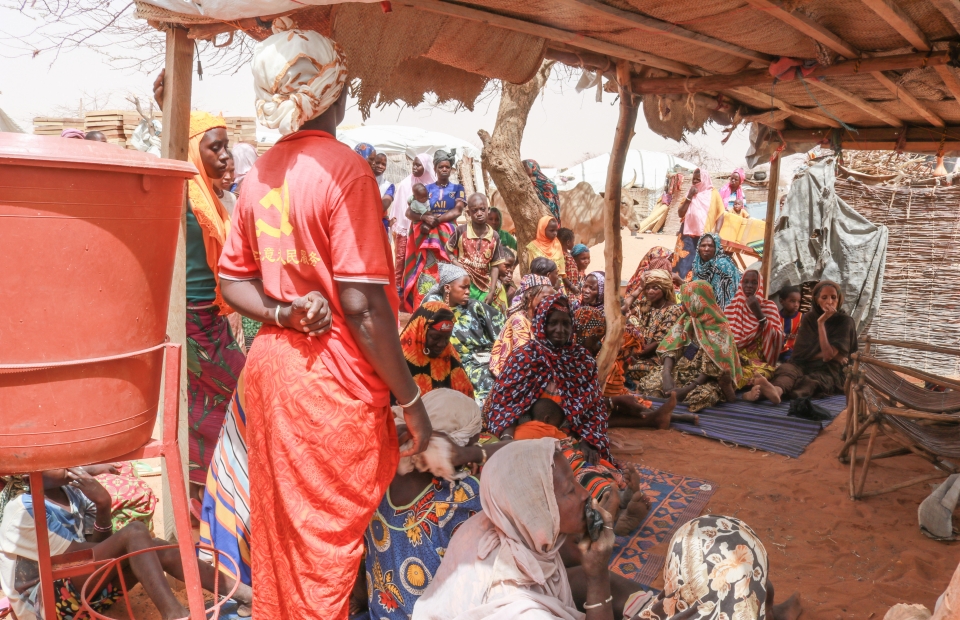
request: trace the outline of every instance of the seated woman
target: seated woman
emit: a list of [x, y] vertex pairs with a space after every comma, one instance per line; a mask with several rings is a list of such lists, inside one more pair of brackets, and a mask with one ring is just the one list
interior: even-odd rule
[[657, 349], [663, 366], [659, 372], [652, 370], [640, 381], [640, 393], [658, 397], [674, 391], [678, 402], [685, 402], [690, 412], [696, 412], [722, 401], [733, 402], [736, 398], [735, 387], [742, 379], [742, 372], [733, 335], [722, 312], [715, 301], [713, 290], [707, 282], [695, 280], [684, 284], [681, 290], [681, 302], [684, 312]]
[[470, 277], [463, 268], [449, 263], [441, 263], [438, 268], [439, 281], [436, 287], [424, 298], [424, 302], [441, 301], [447, 304], [454, 312], [454, 323], [451, 342], [460, 356], [461, 363], [473, 386], [476, 400], [482, 406], [494, 382], [489, 366], [491, 352], [494, 343], [504, 327], [505, 319], [503, 314], [491, 306], [470, 298]]
[[670, 272], [672, 267], [673, 253], [666, 248], [659, 246], [652, 248], [645, 254], [627, 285], [622, 302], [623, 313], [629, 316], [634, 314], [640, 309], [634, 307], [642, 303], [646, 277], [650, 271], [658, 269]]
[[731, 301], [739, 288], [740, 273], [733, 260], [723, 251], [719, 235], [711, 232], [703, 235], [700, 239], [693, 265], [693, 280], [703, 280], [709, 283], [713, 289], [717, 303], [722, 312]]
[[683, 313], [682, 306], [676, 303], [676, 295], [671, 272], [661, 269], [655, 269], [646, 273], [643, 279], [642, 295], [631, 307], [631, 313], [628, 317], [627, 323], [638, 330], [642, 348], [633, 355], [626, 374], [632, 381], [636, 382], [650, 371], [660, 366], [656, 353], [660, 343]]
[[775, 604], [774, 589], [769, 577], [768, 556], [761, 540], [747, 524], [735, 517], [707, 515], [688, 521], [675, 532], [670, 542], [663, 573], [664, 588], [658, 596], [645, 604], [640, 611], [633, 614], [629, 620], [663, 620], [689, 618], [704, 620], [736, 619], [741, 620], [796, 620], [802, 611], [799, 595], [795, 592], [786, 602]]
[[[482, 423], [480, 410], [474, 400], [452, 390], [441, 388], [424, 395], [423, 402], [433, 427], [433, 436], [425, 453], [401, 459], [397, 471], [364, 534], [366, 548], [365, 569], [366, 588], [358, 588], [366, 598], [371, 617], [402, 620], [409, 618], [418, 599], [438, 571], [445, 550], [454, 534], [468, 518], [481, 511], [479, 468], [497, 451], [511, 442], [477, 445]], [[401, 408], [394, 407], [398, 432], [402, 432], [404, 423]]]
[[[44, 497], [48, 528], [49, 553], [53, 555], [89, 550], [97, 561], [111, 560], [137, 551], [170, 545], [168, 541], [152, 537], [143, 522], [133, 521], [114, 533], [111, 512], [112, 498], [106, 489], [82, 467], [47, 471], [43, 473]], [[33, 499], [25, 476], [12, 476], [4, 479], [6, 484], [0, 494], [0, 584], [17, 618], [28, 620], [43, 617], [39, 579], [38, 544], [35, 527]], [[163, 618], [183, 618], [190, 614], [173, 593], [164, 572], [183, 582], [184, 577], [179, 549], [152, 550], [122, 562], [123, 581], [116, 575], [90, 596], [92, 610], [101, 613], [123, 596], [122, 587], [131, 588], [139, 582]], [[69, 620], [86, 614], [80, 611], [80, 593], [89, 575], [61, 578], [54, 582], [55, 605], [60, 619]], [[222, 593], [233, 587], [235, 580], [217, 573], [209, 563], [199, 562], [200, 581], [204, 589], [213, 592], [215, 584]], [[239, 583], [233, 598], [240, 606], [239, 615], [250, 616], [252, 595], [250, 586]]]
[[755, 381], [762, 396], [777, 404], [784, 398], [791, 399], [808, 398], [843, 393], [845, 379], [844, 370], [851, 354], [858, 350], [856, 327], [852, 318], [844, 312], [842, 291], [837, 283], [825, 279], [814, 286], [812, 309], [803, 315], [797, 336], [791, 360], [778, 367], [771, 380], [759, 376]]
[[575, 309], [582, 306], [603, 307], [604, 301], [605, 275], [603, 271], [595, 271], [590, 273], [584, 278], [579, 303], [572, 304]]
[[444, 302], [434, 301], [425, 301], [414, 313], [400, 335], [401, 347], [410, 372], [422, 395], [437, 389], [448, 388], [457, 391], [469, 397], [474, 398], [473, 386], [461, 363], [459, 355], [451, 343], [455, 317], [453, 312]]
[[564, 295], [556, 294], [545, 298], [539, 303], [533, 324], [533, 338], [510, 355], [484, 406], [488, 431], [501, 438], [514, 436], [514, 430], [521, 417], [528, 412], [537, 400], [549, 393], [554, 395], [563, 409], [572, 435], [582, 440], [583, 450], [592, 464], [602, 458], [612, 462], [607, 434], [608, 414], [597, 380], [597, 366], [592, 356], [573, 340], [573, 323], [569, 301]]
[[540, 302], [544, 297], [552, 295], [556, 292], [547, 277], [533, 274], [527, 274], [522, 278], [519, 292], [508, 312], [508, 318], [506, 325], [494, 344], [491, 352], [490, 369], [494, 376], [499, 376], [502, 372], [511, 353], [531, 340], [531, 320]]
[[587, 535], [586, 511], [590, 495], [577, 483], [570, 466], [557, 451], [556, 439], [546, 439], [512, 442], [490, 457], [480, 481], [480, 498], [483, 510], [462, 525], [448, 545], [438, 571], [413, 609], [412, 620], [434, 620], [454, 618], [544, 618], [581, 619], [585, 610], [587, 620], [606, 620], [623, 616], [623, 609], [642, 596], [637, 585], [610, 573], [608, 567], [615, 538], [610, 514], [593, 504], [603, 522], [596, 524], [597, 540]]
[[[671, 395], [667, 402], [657, 409], [653, 411], [651, 401], [641, 399], [630, 393], [625, 386], [623, 367], [632, 354], [640, 348], [640, 342], [632, 327], [625, 328], [623, 344], [602, 392], [606, 402], [611, 427], [668, 429], [671, 422], [671, 414], [677, 400]], [[576, 343], [582, 346], [595, 358], [599, 355], [606, 332], [606, 323], [602, 307], [584, 306], [574, 312], [574, 329]]]
[[[771, 377], [775, 371], [777, 358], [783, 343], [782, 321], [776, 303], [765, 298], [762, 277], [758, 271], [750, 269], [744, 273], [738, 292], [724, 312], [734, 337], [739, 354], [743, 375], [742, 381], [737, 385], [738, 390], [752, 384], [756, 376]], [[743, 397], [747, 400], [756, 400], [759, 396], [759, 386], [755, 386]]]

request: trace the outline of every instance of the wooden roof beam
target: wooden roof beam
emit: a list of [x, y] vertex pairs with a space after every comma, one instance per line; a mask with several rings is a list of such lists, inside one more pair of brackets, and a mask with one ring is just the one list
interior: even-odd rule
[[899, 127], [903, 126], [903, 122], [899, 119], [887, 113], [881, 109], [858, 96], [843, 89], [832, 85], [824, 81], [813, 80], [806, 82], [816, 88], [840, 98], [889, 125], [895, 127]]
[[772, 98], [766, 94], [747, 87], [731, 88], [731, 92], [760, 102], [769, 103], [782, 110], [789, 113], [794, 116], [798, 116], [817, 123], [837, 128], [841, 127], [840, 123], [818, 113], [805, 109], [796, 107], [776, 98]]
[[[907, 15], [891, 0], [861, 0], [873, 10], [915, 48], [921, 51], [930, 51], [932, 47], [928, 39], [916, 23]], [[942, 65], [935, 68], [944, 83], [956, 101], [960, 104], [960, 82], [950, 66]]]
[[[734, 74], [702, 76], [698, 77], [634, 78], [634, 92], [638, 94], [671, 94], [721, 90], [735, 87], [773, 84], [775, 79], [767, 69], [754, 69]], [[838, 76], [889, 70], [899, 70], [944, 64], [950, 59], [947, 51], [930, 53], [917, 53], [850, 60], [839, 62], [829, 66], [817, 65], [807, 77], [812, 81], [815, 77]]]
[[960, 32], [960, 0], [929, 0], [944, 16], [951, 24], [957, 32]]
[[416, 8], [437, 14], [464, 19], [567, 44], [572, 46], [612, 57], [662, 69], [683, 75], [693, 75], [697, 73], [694, 69], [683, 63], [623, 46], [552, 27], [492, 13], [474, 8], [437, 0], [395, 0], [394, 4]]
[[809, 36], [835, 52], [849, 59], [858, 57], [861, 53], [842, 39], [807, 16], [801, 13], [788, 10], [776, 0], [746, 0], [753, 6], [788, 24], [800, 32]]
[[558, 0], [556, 3], [583, 10], [597, 16], [609, 19], [625, 26], [659, 34], [685, 42], [699, 45], [706, 48], [736, 56], [750, 61], [771, 62], [772, 56], [685, 29], [675, 24], [611, 6], [596, 0]]
[[893, 28], [916, 49], [922, 51], [927, 51], [931, 49], [927, 37], [911, 18], [891, 0], [860, 0]]
[[[747, 0], [751, 5], [760, 10], [764, 11], [817, 41], [833, 51], [849, 59], [867, 56], [827, 29], [801, 13], [788, 11], [778, 0]], [[896, 97], [914, 110], [926, 120], [935, 126], [944, 126], [944, 122], [935, 114], [904, 89], [902, 89], [880, 70], [870, 71], [872, 75]], [[954, 5], [958, 5], [958, 0], [931, 0], [935, 2], [946, 2]], [[960, 9], [958, 9], [958, 18], [960, 18]], [[942, 70], [937, 71], [943, 76]], [[952, 71], [949, 77], [953, 77]]]
[[[873, 150], [871, 149], [886, 150], [896, 148], [902, 132], [907, 132], [903, 145], [906, 150], [914, 152], [936, 152], [940, 146], [940, 140], [945, 138], [944, 150], [960, 150], [960, 126], [951, 126], [940, 129], [934, 129], [918, 127], [886, 128], [862, 128], [855, 134], [846, 131], [842, 132], [841, 140], [843, 148]], [[787, 143], [819, 143], [828, 139], [831, 130], [827, 128], [807, 129], [783, 129], [780, 134]]]

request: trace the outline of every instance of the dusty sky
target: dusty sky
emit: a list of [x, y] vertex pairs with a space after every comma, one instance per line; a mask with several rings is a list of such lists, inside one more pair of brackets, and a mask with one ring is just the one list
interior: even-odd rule
[[[35, 58], [12, 57], [9, 50], [0, 49], [0, 107], [29, 131], [32, 117], [46, 115], [65, 116], [67, 108], [77, 109], [82, 98], [89, 108], [92, 98], [106, 103], [99, 108], [130, 108], [124, 99], [129, 94], [139, 95], [143, 99], [149, 96], [153, 75], [116, 68], [100, 54], [87, 50], [73, 51], [62, 55], [51, 65], [49, 57], [42, 54]], [[602, 103], [595, 102], [595, 91], [576, 93], [572, 81], [557, 78], [556, 73], [531, 111], [521, 150], [524, 157], [538, 160], [545, 167], [563, 167], [608, 151], [611, 147], [618, 112], [614, 94], [605, 94]], [[463, 110], [458, 112], [422, 105], [415, 109], [394, 107], [374, 111], [366, 125], [407, 125], [444, 132], [479, 145], [477, 129], [484, 128], [491, 132], [496, 118], [498, 98], [492, 97], [478, 104], [473, 112]], [[234, 116], [255, 116], [254, 103], [249, 67], [242, 68], [234, 76], [214, 75], [214, 68], [204, 63], [204, 79], [200, 81], [194, 76], [193, 107]], [[728, 169], [742, 165], [747, 147], [747, 130], [740, 128], [726, 145], [721, 145], [722, 134], [718, 127], [708, 127], [706, 133], [688, 137], [690, 142], [706, 149]], [[676, 153], [683, 145], [655, 134], [648, 129], [641, 114], [631, 148]], [[3, 30], [11, 33], [26, 32], [29, 25], [23, 17], [4, 11]], [[363, 120], [355, 105], [350, 105], [344, 125], [362, 124]], [[259, 128], [258, 135], [270, 135], [269, 130]]]

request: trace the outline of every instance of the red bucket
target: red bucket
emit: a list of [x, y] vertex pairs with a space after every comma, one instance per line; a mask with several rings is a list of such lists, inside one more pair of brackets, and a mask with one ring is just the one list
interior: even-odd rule
[[184, 181], [197, 172], [190, 163], [168, 160], [98, 142], [0, 132], [0, 287], [5, 301], [0, 306], [0, 473], [35, 471], [110, 459], [140, 447], [150, 438], [156, 416], [163, 350], [146, 351], [164, 342], [172, 276], [184, 197]]

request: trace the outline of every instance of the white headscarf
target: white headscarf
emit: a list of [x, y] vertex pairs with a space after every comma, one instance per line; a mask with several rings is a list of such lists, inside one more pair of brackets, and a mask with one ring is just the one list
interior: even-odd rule
[[[482, 416], [481, 411], [475, 400], [455, 390], [444, 388], [439, 388], [422, 395], [422, 400], [434, 432], [426, 451], [417, 455], [402, 458], [398, 465], [398, 473], [405, 474], [414, 470], [429, 471], [440, 477], [452, 480], [465, 478], [470, 472], [457, 472], [451, 463], [452, 451], [440, 433], [458, 446], [466, 446], [470, 439], [482, 431]], [[402, 407], [396, 406], [392, 408], [396, 424], [405, 424]]]
[[415, 157], [422, 164], [424, 172], [422, 176], [416, 177], [411, 174], [399, 183], [395, 190], [395, 198], [391, 208], [390, 218], [395, 218], [395, 223], [392, 229], [395, 234], [407, 236], [411, 223], [405, 214], [408, 207], [407, 199], [412, 195], [412, 186], [419, 183], [427, 185], [436, 181], [431, 155], [425, 154], [420, 154]]
[[281, 17], [273, 21], [273, 35], [256, 45], [252, 63], [258, 120], [267, 127], [278, 129], [283, 136], [297, 131], [301, 125], [325, 112], [339, 97], [346, 81], [347, 71], [342, 52], [335, 42], [314, 31], [296, 29], [293, 20], [288, 17]]
[[258, 157], [257, 150], [253, 145], [242, 142], [237, 144], [233, 148], [233, 155], [235, 163], [235, 182], [239, 185], [247, 174], [252, 168]]
[[579, 620], [585, 616], [576, 609], [566, 572], [559, 551], [565, 539], [559, 532], [560, 517], [553, 484], [553, 471], [557, 440], [547, 438], [514, 442], [496, 452], [485, 465], [480, 485], [480, 496], [483, 510], [462, 525], [449, 544], [435, 578], [415, 605], [412, 620], [468, 619], [473, 620], [496, 620], [522, 617], [525, 612], [544, 612], [562, 620]]

